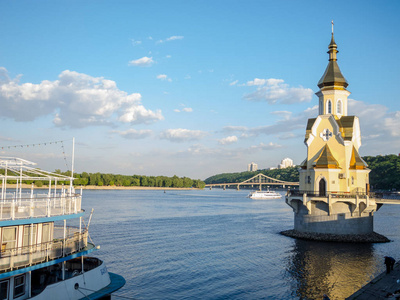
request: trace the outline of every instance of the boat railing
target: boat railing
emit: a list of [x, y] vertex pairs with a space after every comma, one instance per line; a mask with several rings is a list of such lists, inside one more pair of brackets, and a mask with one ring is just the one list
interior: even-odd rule
[[81, 194], [74, 194], [70, 195], [62, 193], [49, 195], [47, 194], [34, 194], [26, 193], [26, 197], [15, 193], [6, 193], [0, 203], [0, 220], [10, 220], [30, 218], [47, 217], [62, 215], [75, 214], [81, 212]]
[[81, 250], [88, 246], [88, 231], [83, 229], [82, 233], [78, 230], [68, 235], [64, 238], [54, 238], [52, 241], [43, 243], [8, 249], [5, 247], [1, 249], [0, 256], [0, 272], [26, 267], [45, 262], [60, 258], [65, 257]]

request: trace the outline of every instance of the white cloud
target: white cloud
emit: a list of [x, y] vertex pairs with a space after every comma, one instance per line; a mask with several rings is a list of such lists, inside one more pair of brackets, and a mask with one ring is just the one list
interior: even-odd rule
[[250, 128], [243, 126], [227, 126], [223, 128], [223, 131], [230, 133], [235, 133], [240, 134], [241, 137], [244, 138], [252, 137], [262, 135], [276, 135], [279, 137], [296, 130], [304, 130], [307, 122], [308, 118], [316, 117], [318, 114], [318, 106], [314, 106], [314, 107], [306, 109], [306, 110], [293, 116], [290, 112], [282, 111], [284, 112], [276, 112], [274, 113], [284, 117], [271, 125], [260, 126], [258, 127]]
[[271, 104], [279, 103], [290, 104], [296, 103], [307, 102], [311, 101], [313, 93], [312, 89], [300, 87], [289, 87], [289, 85], [284, 83], [284, 80], [271, 78], [269, 79], [262, 79], [256, 78], [253, 80], [247, 82], [247, 86], [257, 86], [257, 90], [251, 93], [244, 96], [244, 99], [251, 101], [266, 101]]
[[166, 41], [170, 41], [179, 40], [185, 38], [182, 36], [172, 36], [168, 38], [167, 37]]
[[179, 128], [177, 129], [169, 129], [161, 133], [160, 136], [161, 139], [165, 139], [174, 142], [182, 142], [186, 141], [199, 140], [203, 138], [208, 133], [200, 130], [192, 130]]
[[282, 145], [276, 144], [272, 142], [271, 142], [267, 144], [261, 143], [258, 145], [252, 146], [248, 149], [251, 151], [258, 151], [262, 150], [263, 151], [270, 150], [274, 150], [280, 148], [282, 148]]
[[139, 59], [135, 60], [133, 60], [129, 61], [129, 65], [132, 66], [141, 66], [139, 67], [151, 66], [154, 62], [154, 61], [151, 56], [150, 58], [146, 56]]
[[[181, 112], [189, 112], [187, 113], [193, 112], [193, 109], [188, 107], [184, 107], [182, 110], [178, 109], [174, 109], [174, 112], [180, 113]], [[184, 106], [182, 103], [181, 106]]]
[[161, 110], [158, 110], [155, 112], [148, 110], [142, 105], [137, 105], [135, 106], [131, 106], [125, 109], [124, 113], [119, 116], [118, 120], [125, 123], [140, 124], [147, 124], [152, 123], [155, 121], [163, 120], [164, 118], [162, 115]]
[[171, 78], [167, 78], [169, 77], [165, 74], [160, 74], [156, 76], [156, 78], [161, 80], [163, 81], [167, 81], [172, 82], [172, 79]]
[[142, 41], [131, 39], [132, 45], [134, 46], [142, 44]]
[[388, 114], [388, 117], [384, 119], [384, 124], [389, 132], [391, 136], [398, 137], [400, 136], [400, 111], [396, 111], [396, 112]]
[[180, 40], [184, 38], [184, 36], [172, 36], [170, 37], [169, 37], [163, 40], [160, 40], [156, 43], [161, 43], [173, 41], [178, 40]]
[[271, 114], [280, 116], [281, 117], [286, 120], [290, 119], [290, 118], [292, 114], [292, 112], [288, 111], [273, 111], [275, 112], [271, 112]]
[[237, 136], [229, 136], [227, 137], [219, 140], [219, 142], [218, 140], [219, 144], [224, 145], [231, 144], [237, 142], [238, 140]]
[[236, 85], [238, 82], [238, 80], [236, 80], [232, 82], [228, 85], [232, 86]]
[[120, 131], [114, 130], [116, 131], [111, 131], [112, 133], [116, 133], [123, 137], [127, 139], [142, 139], [151, 136], [152, 132], [152, 130], [140, 130], [130, 129], [125, 131]]
[[58, 80], [52, 81], [45, 80], [38, 84], [28, 83], [20, 84], [18, 80], [12, 80], [8, 78], [7, 70], [3, 68], [0, 73], [0, 115], [18, 121], [31, 121], [45, 115], [54, 115], [53, 121], [56, 126], [67, 127], [83, 127], [91, 125], [112, 125], [115, 121], [128, 122], [135, 124], [142, 123], [148, 123], [164, 119], [160, 110], [154, 112], [145, 108], [141, 103], [141, 95], [137, 93], [129, 94], [118, 89], [115, 82], [101, 77], [92, 77], [82, 73], [66, 70], [60, 74]]

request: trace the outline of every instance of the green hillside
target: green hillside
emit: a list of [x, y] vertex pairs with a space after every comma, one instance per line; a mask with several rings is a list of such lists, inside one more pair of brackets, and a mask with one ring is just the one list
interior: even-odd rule
[[[387, 155], [383, 156], [379, 155], [377, 156], [367, 156], [363, 157], [364, 160], [368, 165], [371, 170], [370, 175], [370, 184], [373, 189], [396, 190], [400, 190], [400, 156], [394, 155]], [[207, 184], [224, 183], [232, 183], [241, 182], [261, 173], [267, 176], [281, 180], [295, 182], [299, 182], [299, 177], [298, 166], [283, 169], [263, 170], [252, 172], [224, 173], [212, 176], [203, 181]]]

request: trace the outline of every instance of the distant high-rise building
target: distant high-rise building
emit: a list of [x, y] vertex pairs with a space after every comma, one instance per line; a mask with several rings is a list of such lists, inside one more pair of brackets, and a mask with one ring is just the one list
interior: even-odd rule
[[279, 169], [281, 169], [293, 166], [293, 160], [289, 158], [284, 158], [278, 166]]
[[251, 171], [257, 171], [258, 167], [259, 166], [255, 163], [253, 162], [249, 164], [248, 165], [248, 169], [246, 170]]

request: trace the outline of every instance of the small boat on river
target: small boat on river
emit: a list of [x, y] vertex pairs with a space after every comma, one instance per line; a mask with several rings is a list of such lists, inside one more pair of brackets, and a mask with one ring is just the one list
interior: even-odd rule
[[278, 199], [282, 197], [282, 195], [278, 193], [271, 191], [267, 190], [269, 191], [255, 191], [250, 193], [248, 197], [252, 199], [262, 200], [267, 199]]

